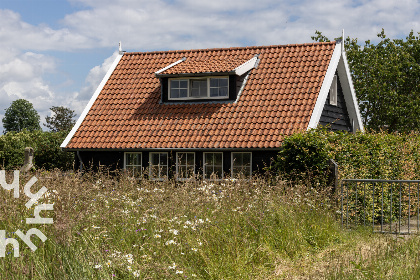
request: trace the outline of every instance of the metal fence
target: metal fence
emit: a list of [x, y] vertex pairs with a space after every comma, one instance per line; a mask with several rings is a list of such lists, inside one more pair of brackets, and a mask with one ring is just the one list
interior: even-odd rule
[[405, 234], [420, 233], [420, 223], [419, 218], [420, 202], [420, 180], [386, 180], [364, 179], [345, 179], [341, 181], [341, 224], [347, 228], [362, 225], [371, 226], [373, 231], [383, 233]]

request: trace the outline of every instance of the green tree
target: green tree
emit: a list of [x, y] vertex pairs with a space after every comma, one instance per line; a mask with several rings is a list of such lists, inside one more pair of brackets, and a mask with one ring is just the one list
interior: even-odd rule
[[[357, 39], [345, 38], [346, 52], [351, 71], [352, 78], [363, 120], [366, 127], [377, 131], [381, 130], [407, 132], [415, 130], [420, 132], [420, 43], [419, 36], [415, 36], [412, 30], [405, 39], [390, 39], [386, 37], [384, 30], [377, 35], [381, 41], [375, 45], [368, 39], [362, 47]], [[330, 40], [317, 30], [312, 39], [321, 42]]]
[[67, 131], [71, 129], [74, 125], [75, 123], [74, 117], [76, 116], [73, 110], [70, 109], [62, 106], [54, 106], [49, 109], [54, 113], [51, 117], [49, 116], [48, 115], [45, 119], [46, 123], [44, 123], [44, 125], [54, 132], [63, 131]]
[[41, 130], [39, 123], [40, 122], [40, 118], [36, 110], [34, 109], [32, 104], [28, 101], [24, 99], [19, 99], [12, 102], [11, 106], [7, 108], [4, 118], [2, 120], [4, 129], [4, 133], [8, 132], [13, 131], [19, 132], [25, 129], [30, 131]]

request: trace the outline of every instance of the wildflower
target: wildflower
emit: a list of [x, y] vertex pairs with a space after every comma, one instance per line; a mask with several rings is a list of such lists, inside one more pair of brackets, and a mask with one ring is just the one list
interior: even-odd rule
[[94, 266], [95, 269], [99, 269], [103, 266], [100, 264], [98, 264]]
[[177, 244], [174, 240], [170, 240], [166, 242], [165, 245]]
[[176, 274], [183, 274], [183, 271], [176, 270]]
[[133, 271], [132, 270], [131, 266], [127, 266], [127, 270], [129, 271]]
[[138, 277], [140, 277], [140, 273], [137, 269], [136, 271], [133, 271], [133, 276], [137, 278]]
[[172, 264], [174, 265], [167, 267], [170, 269], [175, 269], [177, 265], [174, 263]]
[[199, 250], [196, 248], [192, 248], [192, 251], [197, 252]]
[[92, 224], [92, 228], [97, 229], [101, 228], [100, 227], [93, 225]]
[[174, 234], [174, 235], [178, 235], [178, 233], [179, 231], [175, 229], [171, 229], [168, 231]]
[[161, 238], [161, 235], [160, 234], [156, 234], [155, 233], [154, 238]]
[[109, 260], [106, 262], [107, 267], [110, 267], [112, 262]]

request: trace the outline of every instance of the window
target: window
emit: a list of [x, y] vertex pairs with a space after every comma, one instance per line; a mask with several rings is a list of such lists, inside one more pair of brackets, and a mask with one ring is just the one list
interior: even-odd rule
[[334, 75], [334, 76], [330, 90], [329, 94], [330, 104], [330, 105], [337, 106], [337, 75]]
[[219, 152], [217, 153], [204, 153], [204, 178], [209, 179], [222, 179], [223, 177], [223, 153]]
[[177, 158], [177, 166], [176, 164], [177, 172], [177, 179], [182, 180], [182, 179], [186, 179], [194, 177], [195, 171], [195, 153], [191, 152], [187, 153], [178, 153], [176, 154]]
[[141, 177], [142, 171], [142, 153], [130, 152], [131, 153], [126, 153], [124, 154], [125, 158], [124, 163], [124, 168], [130, 175], [131, 176], [137, 178], [137, 177]]
[[165, 152], [161, 153], [157, 152], [154, 152], [150, 153], [150, 168], [149, 173], [150, 179], [161, 180], [165, 180], [168, 176], [168, 154]]
[[241, 153], [232, 153], [232, 177], [242, 177], [242, 176], [246, 177], [250, 177], [252, 173], [251, 166], [251, 153], [247, 152], [243, 152]]
[[201, 78], [175, 79], [169, 79], [169, 99], [197, 99], [201, 98], [220, 99], [220, 98], [227, 99], [228, 97], [229, 77], [203, 77]]

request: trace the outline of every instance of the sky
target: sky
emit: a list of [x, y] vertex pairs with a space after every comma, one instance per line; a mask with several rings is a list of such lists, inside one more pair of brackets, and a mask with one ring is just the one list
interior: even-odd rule
[[[0, 0], [0, 121], [13, 101], [22, 98], [31, 102], [41, 117], [41, 126], [45, 121], [45, 117], [51, 115], [51, 106], [64, 106], [74, 110], [78, 117], [81, 113], [117, 55], [119, 41], [124, 51], [145, 51], [288, 44], [312, 42], [311, 38], [317, 29], [331, 39], [341, 36], [343, 28], [346, 37], [357, 38], [362, 43], [366, 40], [377, 41], [377, 34], [383, 29], [389, 38], [405, 38], [411, 30], [420, 33], [420, 0], [336, 0], [228, 0], [66, 0]], [[4, 129], [0, 122], [0, 135]]]

